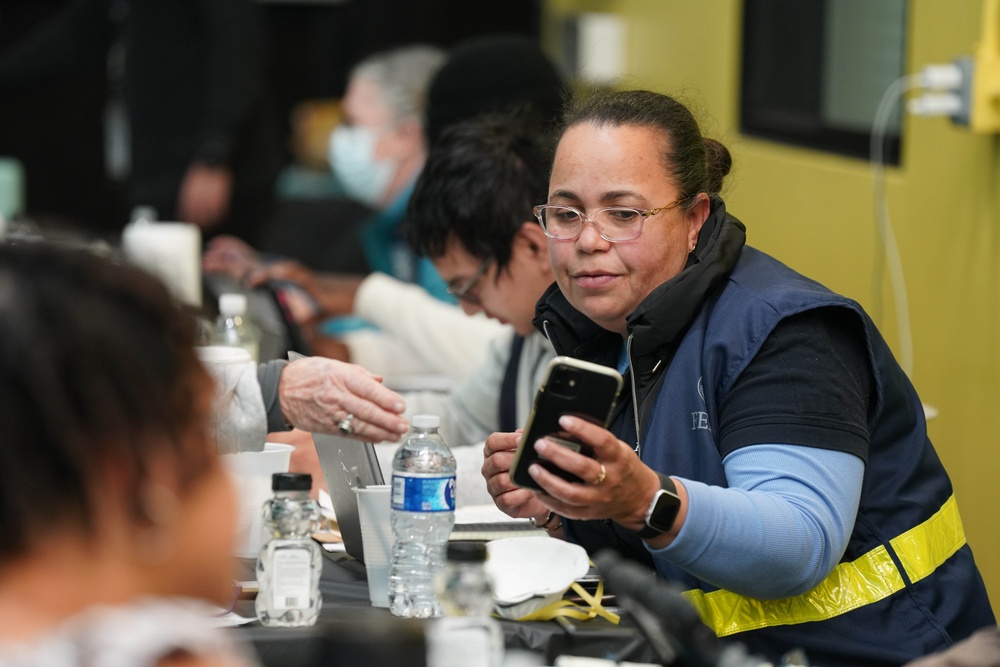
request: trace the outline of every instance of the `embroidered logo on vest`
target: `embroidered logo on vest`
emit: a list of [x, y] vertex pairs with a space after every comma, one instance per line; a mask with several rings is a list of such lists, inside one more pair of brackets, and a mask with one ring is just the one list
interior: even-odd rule
[[[708, 418], [708, 413], [705, 411], [695, 411], [691, 413], [692, 422], [692, 426], [691, 430], [706, 430], [711, 431]], [[703, 382], [703, 378], [699, 377], [697, 384], [697, 390], [702, 402], [705, 403], [705, 398]]]

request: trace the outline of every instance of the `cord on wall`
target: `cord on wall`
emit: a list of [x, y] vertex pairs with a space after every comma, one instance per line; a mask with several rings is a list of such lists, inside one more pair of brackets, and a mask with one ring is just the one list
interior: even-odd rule
[[884, 258], [894, 302], [898, 333], [899, 355], [900, 365], [909, 378], [913, 378], [914, 366], [913, 344], [907, 293], [900, 253], [891, 222], [885, 188], [885, 139], [889, 122], [898, 101], [909, 91], [923, 86], [921, 74], [900, 77], [887, 88], [878, 105], [873, 122], [870, 142], [870, 157], [873, 175], [875, 217], [881, 252], [876, 253], [873, 287], [876, 317], [882, 312], [881, 285], [882, 262]]

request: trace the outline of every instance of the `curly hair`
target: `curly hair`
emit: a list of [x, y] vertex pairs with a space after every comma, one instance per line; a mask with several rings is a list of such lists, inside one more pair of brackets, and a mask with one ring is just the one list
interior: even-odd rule
[[216, 456], [207, 434], [212, 380], [196, 357], [194, 318], [182, 311], [159, 280], [134, 267], [80, 250], [59, 249], [42, 242], [0, 245], [0, 417], [0, 563], [24, 553], [38, 534], [55, 523], [68, 522], [85, 530], [94, 525], [94, 501], [111, 466], [123, 472], [125, 491], [136, 501], [151, 467], [165, 460], [174, 463], [182, 488], [197, 479]]

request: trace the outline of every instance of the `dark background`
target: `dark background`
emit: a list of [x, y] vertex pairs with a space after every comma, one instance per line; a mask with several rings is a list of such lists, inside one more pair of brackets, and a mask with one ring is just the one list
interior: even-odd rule
[[[269, 29], [271, 60], [271, 92], [283, 120], [299, 100], [342, 96], [348, 71], [355, 62], [372, 53], [405, 44], [423, 42], [446, 48], [467, 37], [494, 32], [517, 32], [538, 36], [542, 0], [504, 0], [500, 2], [471, 2], [467, 0], [349, 0], [343, 3], [261, 2]], [[26, 92], [14, 98], [0, 100], [0, 155], [20, 158], [25, 168], [26, 208], [30, 217], [42, 223], [76, 225], [101, 233], [118, 231], [128, 219], [121, 186], [108, 179], [104, 174], [102, 117], [107, 91], [104, 60], [86, 63], [85, 72], [71, 82]], [[70, 0], [1, 0], [0, 5], [0, 51], [59, 11]]]

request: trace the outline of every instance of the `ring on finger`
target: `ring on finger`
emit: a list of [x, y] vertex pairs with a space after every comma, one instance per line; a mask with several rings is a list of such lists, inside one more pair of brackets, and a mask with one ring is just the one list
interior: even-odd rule
[[352, 413], [348, 413], [344, 418], [337, 423], [338, 430], [345, 435], [351, 435], [354, 429], [353, 426], [354, 415]]
[[600, 463], [600, 472], [598, 476], [594, 482], [593, 481], [593, 485], [598, 486], [602, 484], [605, 480], [606, 476], [606, 469], [603, 463]]

